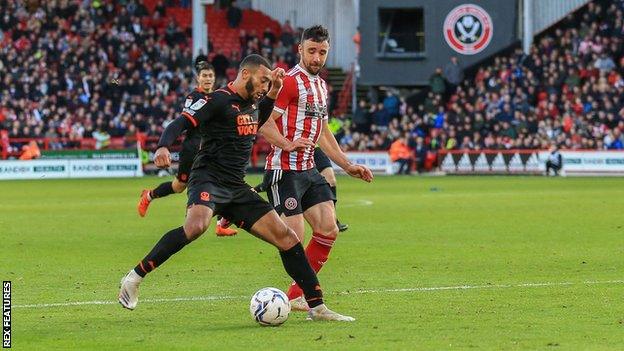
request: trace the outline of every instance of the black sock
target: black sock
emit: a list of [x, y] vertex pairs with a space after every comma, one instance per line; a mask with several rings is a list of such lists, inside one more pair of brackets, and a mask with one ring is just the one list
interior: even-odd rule
[[313, 308], [322, 304], [323, 304], [323, 298], [319, 283], [316, 274], [310, 265], [305, 255], [304, 249], [300, 242], [286, 251], [280, 251], [280, 255], [285, 269], [290, 276], [302, 289], [306, 300], [310, 308]]
[[334, 200], [333, 201], [335, 206], [336, 206], [337, 198], [337, 190], [336, 186], [330, 186], [332, 192], [334, 196]]
[[179, 227], [170, 231], [163, 236], [149, 253], [134, 269], [135, 272], [142, 277], [156, 268], [166, 261], [171, 256], [180, 250], [190, 242], [185, 235], [183, 227]]
[[151, 195], [152, 199], [163, 197], [174, 193], [171, 180], [170, 182], [166, 182], [162, 183], [157, 187], [150, 192], [150, 197]]

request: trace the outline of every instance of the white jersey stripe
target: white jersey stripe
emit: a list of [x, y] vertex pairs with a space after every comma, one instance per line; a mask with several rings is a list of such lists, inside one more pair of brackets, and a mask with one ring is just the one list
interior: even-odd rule
[[[321, 79], [317, 78], [313, 81], [311, 78], [310, 82], [311, 88], [314, 93], [314, 103], [322, 105], [327, 105], [323, 95], [318, 87], [319, 80]], [[310, 135], [307, 137], [314, 142], [318, 141], [317, 135], [320, 131], [317, 126], [316, 119], [313, 119], [310, 125]], [[306, 168], [310, 168], [314, 167], [313, 156], [314, 148], [310, 148], [305, 151], [303, 159], [308, 160]]]
[[279, 205], [280, 201], [278, 185], [281, 172], [281, 170], [274, 170], [273, 173], [271, 183], [271, 188], [273, 199], [273, 204], [271, 204], [275, 207]]
[[[307, 92], [302, 78], [298, 75], [295, 77], [298, 84], [299, 94], [299, 100], [297, 116], [296, 125], [296, 130], [293, 139], [294, 140], [301, 138], [303, 133], [303, 128], [305, 117], [305, 101], [307, 101], [308, 92]], [[292, 170], [300, 170], [297, 164], [297, 158], [298, 152], [291, 152], [289, 155], [289, 168]]]

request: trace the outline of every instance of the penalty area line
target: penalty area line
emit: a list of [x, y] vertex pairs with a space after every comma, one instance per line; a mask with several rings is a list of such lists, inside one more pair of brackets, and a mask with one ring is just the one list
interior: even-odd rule
[[[483, 289], [531, 288], [546, 287], [586, 285], [597, 285], [624, 284], [624, 280], [608, 280], [604, 281], [563, 282], [522, 283], [514, 284], [463, 285], [451, 286], [427, 287], [404, 288], [382, 289], [369, 289], [339, 292], [329, 295], [343, 295], [364, 294], [387, 293], [418, 292], [458, 290]], [[203, 296], [147, 299], [139, 300], [139, 303], [158, 303], [181, 302], [204, 301], [238, 300], [248, 298], [248, 296], [224, 295]], [[95, 301], [85, 301], [31, 304], [13, 305], [12, 308], [40, 308], [63, 307], [78, 306], [101, 305], [111, 305], [118, 304], [118, 301], [106, 300], [97, 300]]]

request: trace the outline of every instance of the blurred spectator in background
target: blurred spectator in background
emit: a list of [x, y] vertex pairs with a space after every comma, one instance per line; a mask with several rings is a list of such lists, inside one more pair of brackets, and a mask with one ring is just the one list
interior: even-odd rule
[[412, 160], [412, 155], [410, 149], [408, 145], [409, 136], [404, 136], [399, 138], [391, 144], [389, 151], [390, 158], [392, 162], [398, 163], [399, 167], [397, 173], [398, 174], [411, 174]]
[[550, 174], [550, 170], [553, 170], [555, 176], [557, 176], [562, 168], [563, 163], [562, 156], [559, 151], [557, 145], [552, 145], [549, 150], [550, 153], [546, 162], [546, 175], [549, 176]]
[[430, 87], [432, 92], [435, 94], [442, 94], [446, 91], [445, 80], [442, 74], [442, 69], [437, 67], [435, 71], [432, 75], [429, 80]]
[[359, 100], [358, 106], [355, 111], [352, 120], [354, 127], [355, 131], [362, 133], [368, 133], [370, 130], [370, 125], [371, 121], [366, 100]]
[[448, 94], [453, 94], [464, 79], [464, 74], [463, 69], [460, 65], [457, 56], [452, 56], [449, 63], [444, 67], [444, 77], [448, 85]]
[[237, 28], [242, 20], [243, 13], [242, 12], [240, 8], [239, 9], [235, 0], [233, 0], [227, 9], [227, 13], [226, 13], [228, 24], [231, 28]]
[[413, 147], [414, 153], [414, 157], [416, 165], [417, 170], [419, 173], [424, 171], [428, 152], [429, 151], [426, 145], [425, 146], [424, 138], [419, 136], [416, 139], [415, 145]]
[[222, 50], [218, 50], [216, 55], [213, 58], [211, 64], [213, 65], [217, 79], [222, 79], [227, 77], [226, 72], [226, 70], [230, 67], [230, 63], [227, 57], [224, 55]]
[[352, 38], [352, 40], [355, 45], [356, 51], [356, 57], [359, 57], [360, 53], [361, 37], [359, 26], [358, 26], [355, 33]]
[[36, 141], [32, 140], [28, 144], [23, 146], [22, 149], [22, 153], [19, 158], [21, 160], [30, 160], [38, 158], [42, 155], [41, 154], [40, 150]]
[[95, 139], [96, 143], [95, 148], [98, 150], [106, 148], [109, 146], [111, 137], [104, 126], [102, 125], [94, 132], [93, 133], [93, 138]]

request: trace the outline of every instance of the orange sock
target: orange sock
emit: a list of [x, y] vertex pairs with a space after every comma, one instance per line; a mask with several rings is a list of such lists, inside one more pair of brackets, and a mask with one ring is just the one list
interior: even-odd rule
[[[314, 233], [305, 250], [307, 259], [314, 271], [318, 273], [327, 260], [331, 249], [335, 241], [335, 238], [331, 238], [319, 233]], [[301, 288], [293, 281], [287, 293], [289, 300], [295, 299], [303, 295]]]

